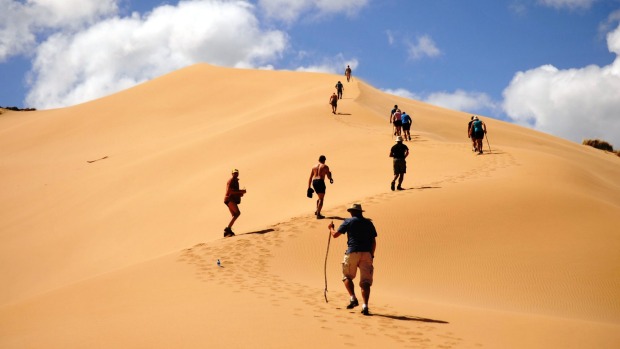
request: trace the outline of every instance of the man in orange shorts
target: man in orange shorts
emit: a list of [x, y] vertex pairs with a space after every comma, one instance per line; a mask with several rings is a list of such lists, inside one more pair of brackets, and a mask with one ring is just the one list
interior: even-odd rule
[[360, 281], [359, 285], [361, 289], [363, 301], [362, 314], [366, 315], [370, 315], [368, 306], [371, 286], [373, 282], [373, 273], [374, 271], [373, 262], [376, 246], [376, 239], [377, 233], [373, 223], [362, 215], [363, 210], [361, 204], [353, 204], [347, 211], [351, 214], [351, 218], [346, 219], [336, 231], [333, 222], [328, 225], [331, 235], [335, 238], [343, 234], [348, 234], [347, 247], [342, 265], [343, 271], [343, 281], [350, 297], [350, 302], [346, 309], [351, 309], [359, 305], [359, 303], [355, 295], [354, 285], [353, 281], [356, 276], [358, 267], [360, 271]]

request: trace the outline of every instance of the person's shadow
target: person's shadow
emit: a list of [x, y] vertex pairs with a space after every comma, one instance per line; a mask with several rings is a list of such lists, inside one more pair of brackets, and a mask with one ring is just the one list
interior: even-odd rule
[[377, 313], [371, 313], [370, 316], [374, 316], [383, 317], [395, 320], [404, 321], [413, 321], [429, 323], [445, 324], [449, 324], [449, 322], [441, 320], [438, 320], [420, 317], [412, 316], [401, 316], [385, 314]]
[[276, 230], [269, 228], [271, 229], [266, 229], [262, 230], [249, 232], [240, 234], [237, 235], [246, 235], [257, 234], [261, 235], [275, 231]]
[[328, 219], [335, 220], [339, 220], [343, 221], [346, 219], [339, 216], [325, 216], [324, 220], [330, 220]]

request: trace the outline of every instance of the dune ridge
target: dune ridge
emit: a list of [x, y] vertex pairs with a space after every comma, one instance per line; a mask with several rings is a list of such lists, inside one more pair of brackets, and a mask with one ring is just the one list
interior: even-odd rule
[[[331, 114], [328, 99], [339, 76], [328, 74], [230, 69], [202, 64], [188, 67], [111, 96], [68, 108], [23, 113], [7, 112], [0, 115], [0, 175], [3, 185], [0, 203], [0, 278], [5, 286], [0, 293], [0, 341], [2, 347], [83, 347], [87, 345], [122, 347], [303, 347], [393, 347], [616, 348], [620, 341], [620, 253], [620, 232], [616, 217], [620, 211], [619, 159], [601, 151], [487, 117], [492, 153], [472, 155], [465, 131], [470, 115], [386, 94], [356, 78], [347, 84], [336, 115]], [[359, 200], [379, 229], [375, 284], [371, 300], [371, 319], [342, 308], [346, 299], [337, 269], [346, 241], [333, 239], [328, 260], [328, 304], [323, 299], [323, 266], [329, 221], [345, 219], [347, 204]], [[404, 192], [390, 192], [391, 168], [388, 153], [393, 141], [387, 115], [394, 103], [413, 116], [411, 151]], [[313, 218], [313, 200], [304, 197], [309, 171], [319, 155], [326, 154], [336, 182], [328, 187], [324, 221]], [[225, 240], [220, 237], [229, 217], [221, 198], [231, 167], [240, 169], [241, 185], [249, 189], [241, 205], [242, 215], [234, 227], [240, 236]]]

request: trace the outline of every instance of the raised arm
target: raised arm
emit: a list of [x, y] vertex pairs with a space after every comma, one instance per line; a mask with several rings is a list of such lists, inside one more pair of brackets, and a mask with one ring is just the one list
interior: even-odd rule
[[328, 228], [332, 237], [336, 238], [343, 234], [335, 230], [335, 227], [332, 221], [328, 226]]

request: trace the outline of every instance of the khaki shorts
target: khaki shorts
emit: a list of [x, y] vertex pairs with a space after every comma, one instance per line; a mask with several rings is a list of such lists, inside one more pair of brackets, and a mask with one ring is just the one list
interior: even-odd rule
[[358, 267], [360, 271], [360, 287], [364, 284], [371, 286], [373, 282], [373, 275], [374, 269], [372, 256], [370, 252], [353, 252], [349, 254], [345, 254], [342, 265], [343, 271], [343, 280], [348, 279], [352, 280], [355, 279], [357, 272]]

